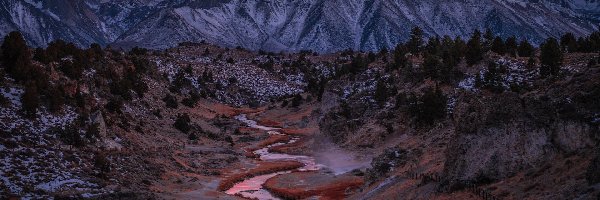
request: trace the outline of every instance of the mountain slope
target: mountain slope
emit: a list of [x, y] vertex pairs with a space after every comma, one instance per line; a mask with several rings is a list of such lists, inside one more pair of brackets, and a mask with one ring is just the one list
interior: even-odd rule
[[[598, 29], [600, 3], [594, 0], [488, 0], [480, 1], [470, 0], [448, 1], [426, 0], [422, 1], [402, 0], [328, 0], [279, 1], [273, 2], [253, 0], [249, 1], [235, 0], [198, 1], [192, 0], [167, 1], [157, 0], [135, 0], [123, 1], [89, 0], [77, 3], [42, 3], [32, 0], [13, 0], [2, 2], [7, 12], [1, 16], [2, 24], [0, 33], [16, 30], [24, 31], [33, 45], [42, 45], [52, 39], [61, 38], [82, 45], [87, 45], [92, 42], [103, 44], [113, 43], [125, 47], [140, 46], [152, 48], [167, 48], [185, 41], [206, 41], [232, 47], [239, 46], [251, 49], [257, 49], [294, 51], [308, 49], [320, 52], [328, 52], [346, 49], [375, 50], [385, 47], [390, 48], [407, 39], [409, 30], [415, 26], [422, 27], [427, 35], [445, 35], [467, 37], [473, 29], [488, 28], [500, 36], [507, 37], [513, 35], [539, 43], [545, 38], [569, 32], [582, 36]], [[33, 20], [36, 26], [14, 25], [24, 20]], [[40, 32], [48, 32], [41, 35], [35, 35]]]

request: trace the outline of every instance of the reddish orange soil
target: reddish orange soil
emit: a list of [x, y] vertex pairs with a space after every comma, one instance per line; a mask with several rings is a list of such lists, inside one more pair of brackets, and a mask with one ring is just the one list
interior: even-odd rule
[[309, 127], [311, 128], [295, 129], [291, 129], [285, 128], [287, 129], [281, 129], [280, 132], [284, 134], [298, 136], [306, 136], [311, 135], [319, 130], [318, 129], [317, 127]]
[[245, 154], [246, 157], [251, 158], [257, 158], [257, 156], [258, 155], [254, 154], [254, 151], [264, 148], [270, 145], [282, 142], [286, 142], [290, 140], [291, 139], [290, 136], [284, 135], [271, 135], [265, 140], [264, 140], [255, 146], [248, 148], [245, 149], [246, 153]]
[[348, 196], [347, 192], [361, 187], [364, 183], [363, 178], [354, 176], [333, 176], [325, 174], [321, 174], [316, 172], [296, 172], [294, 173], [281, 175], [270, 179], [263, 185], [264, 187], [277, 196], [287, 199], [302, 199], [317, 196], [321, 197], [321, 199], [342, 199]]
[[258, 120], [258, 123], [264, 126], [272, 127], [277, 128], [281, 128], [285, 125], [281, 122], [268, 119], [260, 119], [262, 120]]
[[273, 173], [281, 171], [293, 170], [304, 166], [302, 163], [293, 161], [287, 161], [283, 162], [265, 162], [261, 163], [258, 167], [243, 173], [237, 174], [232, 175], [220, 182], [220, 183], [217, 189], [220, 191], [224, 191], [232, 187], [237, 183], [249, 178], [262, 175]]
[[279, 146], [271, 147], [269, 150], [269, 152], [280, 153], [289, 154], [293, 154], [305, 148], [306, 142], [307, 144], [308, 139], [304, 138], [300, 139], [300, 140], [290, 144], [287, 144]]
[[263, 131], [259, 129], [255, 128], [245, 127], [241, 127], [237, 129], [240, 131], [239, 132], [243, 134], [255, 134], [262, 133]]

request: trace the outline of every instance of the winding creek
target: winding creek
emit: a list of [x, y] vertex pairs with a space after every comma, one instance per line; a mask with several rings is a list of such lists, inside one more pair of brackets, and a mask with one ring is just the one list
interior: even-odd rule
[[[252, 199], [254, 198], [262, 200], [271, 199], [279, 199], [263, 188], [263, 184], [269, 179], [278, 175], [292, 173], [292, 171], [282, 171], [254, 177], [245, 180], [245, 181], [235, 184], [233, 187], [226, 191], [227, 194], [232, 195], [240, 195], [244, 197]], [[291, 138], [288, 142], [282, 143], [277, 143], [258, 150], [254, 151], [255, 154], [260, 156], [260, 161], [296, 161], [304, 164], [304, 167], [297, 169], [300, 171], [317, 171], [327, 167], [317, 163], [314, 157], [299, 155], [294, 155], [275, 153], [268, 152], [270, 148], [283, 145], [292, 144], [298, 141], [300, 137], [291, 136]], [[271, 135], [286, 135], [279, 132], [280, 128], [269, 127], [260, 125], [255, 121], [248, 119], [246, 115], [242, 114], [235, 117], [235, 119], [244, 123], [249, 127], [266, 131]]]

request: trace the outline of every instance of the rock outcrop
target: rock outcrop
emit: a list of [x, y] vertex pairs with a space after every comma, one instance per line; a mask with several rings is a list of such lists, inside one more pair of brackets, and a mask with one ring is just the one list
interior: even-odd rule
[[582, 153], [596, 145], [593, 136], [595, 128], [584, 122], [559, 118], [555, 108], [548, 99], [537, 99], [529, 97], [521, 97], [513, 92], [498, 95], [484, 97], [475, 95], [465, 95], [460, 98], [454, 110], [454, 121], [456, 129], [456, 136], [447, 149], [447, 157], [444, 173], [446, 178], [452, 183], [482, 183], [501, 179], [509, 177], [524, 169], [539, 167], [543, 163], [558, 154], [573, 154]]

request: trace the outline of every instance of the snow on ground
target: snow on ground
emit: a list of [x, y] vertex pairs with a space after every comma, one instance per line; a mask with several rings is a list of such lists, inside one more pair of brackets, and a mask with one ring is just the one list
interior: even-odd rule
[[[199, 88], [198, 79], [202, 72], [207, 70], [213, 73], [213, 78], [216, 84], [222, 86], [219, 90], [215, 91], [218, 100], [228, 104], [238, 105], [249, 104], [248, 99], [251, 99], [258, 103], [263, 103], [268, 102], [275, 98], [297, 94], [303, 92], [302, 88], [306, 85], [303, 75], [287, 76], [282, 79], [250, 63], [250, 60], [236, 60], [236, 64], [213, 60], [207, 57], [186, 55], [178, 55], [176, 59], [157, 57], [152, 60], [157, 66], [159, 72], [165, 74], [170, 81], [173, 81], [176, 74], [184, 67], [191, 65], [194, 69], [195, 74], [186, 76], [187, 79], [191, 81], [194, 87]], [[227, 89], [234, 86], [239, 88], [242, 92], [229, 92]], [[235, 84], [229, 81], [235, 78]], [[226, 57], [230, 55], [223, 55]]]
[[[507, 72], [500, 74], [502, 81], [502, 85], [506, 90], [510, 90], [511, 86], [531, 86], [532, 82], [535, 78], [539, 76], [539, 69], [535, 68], [528, 68], [525, 62], [520, 60], [507, 58], [500, 58], [495, 61], [499, 68], [505, 68]], [[487, 72], [487, 68], [485, 67], [477, 73], [473, 75], [467, 75], [467, 77], [458, 83], [457, 89], [461, 89], [466, 91], [477, 92], [478, 90], [476, 87], [476, 80], [478, 76], [480, 80], [484, 80], [484, 76]]]
[[[0, 177], [0, 188], [6, 188], [6, 192], [24, 197], [26, 199], [45, 199], [52, 198], [54, 192], [69, 191], [85, 192], [89, 196], [101, 192], [98, 185], [82, 178], [77, 174], [84, 174], [81, 168], [86, 167], [82, 159], [83, 155], [72, 154], [66, 155], [57, 141], [57, 134], [50, 131], [55, 127], [62, 128], [72, 123], [78, 116], [72, 108], [66, 107], [61, 115], [51, 114], [43, 108], [39, 109], [35, 119], [24, 118], [21, 113], [21, 106], [20, 97], [23, 93], [23, 89], [11, 87], [12, 88], [0, 88], [0, 93], [8, 100], [5, 105], [0, 106], [0, 132], [13, 135], [7, 139], [0, 140]], [[9, 194], [0, 193], [0, 199]]]
[[63, 114], [52, 114], [42, 108], [38, 110], [35, 120], [26, 119], [20, 114], [22, 105], [19, 99], [24, 92], [21, 88], [0, 88], [2, 95], [9, 100], [9, 105], [4, 106], [0, 106], [0, 130], [6, 132], [10, 132], [16, 129], [20, 129], [22, 132], [33, 133], [41, 133], [55, 127], [63, 127], [74, 121], [78, 116], [72, 108], [65, 108]]
[[52, 147], [42, 147], [44, 146], [28, 147], [21, 146], [14, 148], [4, 148], [0, 149], [0, 155], [5, 155], [0, 158], [0, 184], [7, 188], [7, 192], [21, 196], [26, 199], [51, 198], [53, 193], [64, 191], [85, 192], [89, 194], [97, 194], [103, 192], [98, 185], [87, 180], [77, 174], [83, 174], [82, 167], [88, 167], [81, 160], [82, 155], [66, 155], [61, 151]]
[[475, 78], [474, 76], [470, 76], [468, 77], [460, 82], [459, 81], [458, 88], [468, 91], [474, 91], [476, 90], [475, 83]]

